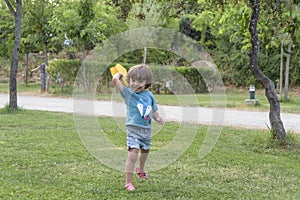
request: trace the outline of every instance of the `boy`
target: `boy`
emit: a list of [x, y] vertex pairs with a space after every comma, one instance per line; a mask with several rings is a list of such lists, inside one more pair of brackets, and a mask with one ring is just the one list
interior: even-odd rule
[[129, 70], [126, 80], [129, 84], [129, 87], [124, 86], [120, 80], [123, 74], [117, 73], [113, 76], [112, 82], [121, 94], [125, 102], [127, 108], [126, 127], [128, 154], [127, 160], [125, 168], [126, 174], [126, 179], [125, 190], [132, 191], [135, 189], [132, 182], [133, 173], [136, 161], [139, 157], [139, 166], [135, 170], [139, 177], [142, 178], [149, 179], [144, 169], [144, 166], [150, 150], [152, 134], [151, 121], [153, 119], [163, 125], [163, 119], [159, 115], [157, 111], [158, 110], [156, 102], [152, 93], [146, 89], [151, 85], [152, 79], [152, 73], [149, 67], [145, 65], [136, 65]]

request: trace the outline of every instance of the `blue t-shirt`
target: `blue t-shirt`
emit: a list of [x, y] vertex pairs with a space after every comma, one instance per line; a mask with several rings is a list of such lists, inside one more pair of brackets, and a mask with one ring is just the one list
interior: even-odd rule
[[151, 122], [153, 114], [153, 113], [157, 111], [158, 109], [156, 102], [153, 95], [150, 91], [146, 90], [144, 90], [140, 93], [136, 93], [131, 89], [125, 86], [123, 86], [123, 91], [121, 94], [124, 100], [127, 107], [127, 114], [126, 125], [133, 125], [138, 127], [147, 128], [151, 128]]

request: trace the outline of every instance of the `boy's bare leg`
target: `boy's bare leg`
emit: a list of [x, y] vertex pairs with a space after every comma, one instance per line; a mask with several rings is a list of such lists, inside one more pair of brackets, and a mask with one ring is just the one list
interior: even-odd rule
[[126, 184], [132, 182], [133, 173], [136, 161], [137, 161], [138, 157], [138, 150], [136, 149], [129, 149], [128, 152], [128, 156], [125, 168], [126, 176]]
[[145, 164], [146, 161], [150, 150], [145, 150], [141, 149], [140, 151], [139, 160], [139, 170], [142, 172], [144, 172], [144, 168]]

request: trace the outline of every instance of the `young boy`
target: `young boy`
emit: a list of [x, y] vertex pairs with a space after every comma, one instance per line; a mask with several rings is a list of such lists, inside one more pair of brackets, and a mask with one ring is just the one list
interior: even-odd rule
[[149, 179], [144, 169], [144, 166], [150, 150], [152, 134], [151, 121], [153, 119], [163, 125], [163, 119], [159, 115], [157, 111], [158, 109], [156, 102], [152, 93], [146, 89], [151, 85], [152, 79], [152, 73], [149, 67], [145, 65], [136, 65], [129, 70], [126, 81], [129, 83], [129, 88], [121, 83], [122, 76], [119, 72], [115, 74], [112, 80], [113, 83], [122, 96], [125, 102], [127, 108], [126, 127], [127, 138], [128, 154], [127, 160], [125, 168], [126, 174], [126, 179], [125, 190], [132, 191], [135, 189], [132, 182], [133, 173], [136, 161], [139, 159], [139, 166], [135, 170], [139, 178]]

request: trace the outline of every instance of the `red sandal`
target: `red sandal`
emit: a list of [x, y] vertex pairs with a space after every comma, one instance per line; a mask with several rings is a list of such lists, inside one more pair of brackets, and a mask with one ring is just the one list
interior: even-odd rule
[[135, 170], [137, 174], [139, 177], [139, 178], [144, 179], [148, 179], [149, 178], [145, 171], [139, 171], [141, 170], [137, 167]]
[[128, 191], [132, 191], [135, 190], [134, 185], [133, 187], [132, 183], [128, 183], [125, 185], [125, 189]]

